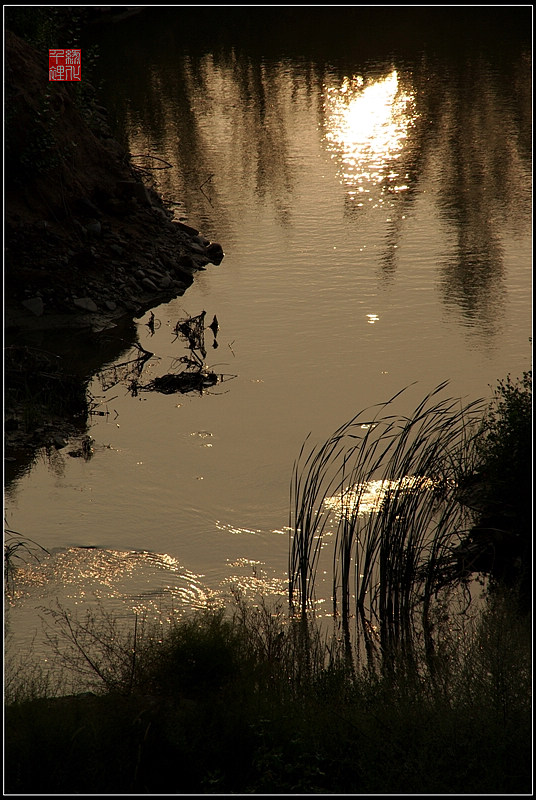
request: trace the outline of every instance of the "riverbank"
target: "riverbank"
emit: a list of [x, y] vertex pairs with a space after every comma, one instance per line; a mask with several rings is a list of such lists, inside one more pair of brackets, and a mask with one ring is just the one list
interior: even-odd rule
[[[5, 441], [6, 451], [52, 443], [62, 424], [69, 433], [72, 421], [65, 416], [63, 422], [40, 419], [33, 408], [34, 422], [29, 426], [23, 403], [27, 403], [26, 370], [21, 370], [21, 356], [30, 360], [33, 374], [50, 373], [50, 353], [40, 358], [38, 347], [29, 356], [24, 340], [27, 332], [45, 330], [83, 330], [98, 335], [186, 292], [196, 272], [223, 261], [222, 246], [210, 242], [195, 229], [177, 220], [150, 183], [150, 171], [138, 168], [111, 135], [106, 120], [106, 109], [99, 105], [94, 89], [70, 82], [50, 82], [44, 55], [8, 29], [5, 34], [6, 148], [4, 311], [5, 323]], [[55, 384], [64, 388], [64, 359], [55, 359]], [[24, 380], [24, 392], [17, 384]]]

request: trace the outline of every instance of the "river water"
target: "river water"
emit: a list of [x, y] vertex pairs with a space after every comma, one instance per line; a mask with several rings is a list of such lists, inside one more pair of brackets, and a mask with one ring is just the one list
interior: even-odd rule
[[[107, 415], [89, 418], [93, 449], [88, 459], [69, 456], [76, 442], [49, 458], [43, 453], [6, 493], [6, 525], [48, 549], [21, 570], [8, 605], [10, 642], [19, 652], [33, 644], [40, 659], [46, 656], [41, 627], [42, 610], [59, 604], [80, 614], [98, 604], [122, 617], [137, 611], [158, 617], [171, 609], [198, 608], [238, 586], [245, 594], [260, 590], [286, 598], [287, 586], [289, 487], [293, 463], [307, 434], [319, 442], [359, 410], [382, 402], [412, 383], [400, 401], [400, 413], [409, 413], [436, 384], [448, 379], [448, 395], [469, 400], [490, 396], [496, 380], [531, 368], [531, 53], [512, 17], [491, 26], [484, 7], [470, 25], [454, 12], [420, 25], [419, 10], [305, 9], [198, 10], [171, 8], [145, 12], [92, 34], [99, 45], [104, 92], [117, 132], [172, 206], [175, 216], [224, 246], [225, 260], [198, 273], [184, 296], [154, 310], [154, 333], [148, 315], [134, 321], [140, 345], [155, 354], [144, 370], [144, 381], [174, 371], [187, 346], [174, 332], [177, 321], [206, 311], [206, 321], [218, 318], [217, 348], [211, 330], [205, 331], [206, 365], [226, 379], [202, 394], [130, 393], [125, 381], [110, 387], [96, 376], [89, 389]], [[318, 576], [318, 597], [329, 605], [331, 575]], [[131, 354], [127, 341], [121, 363]]]

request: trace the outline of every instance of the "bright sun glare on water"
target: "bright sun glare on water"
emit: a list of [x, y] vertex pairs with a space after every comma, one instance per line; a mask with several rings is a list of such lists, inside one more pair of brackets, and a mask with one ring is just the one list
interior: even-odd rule
[[426, 477], [418, 476], [406, 476], [397, 480], [382, 479], [370, 481], [365, 484], [348, 488], [342, 493], [326, 498], [324, 502], [325, 507], [337, 516], [341, 516], [345, 513], [351, 514], [355, 513], [359, 516], [381, 511], [387, 498], [399, 498], [405, 491], [432, 489], [434, 484], [432, 480]]
[[[406, 176], [398, 171], [396, 162], [402, 153], [410, 129], [418, 116], [415, 110], [415, 95], [402, 87], [395, 69], [390, 74], [379, 80], [367, 84], [361, 76], [344, 79], [339, 87], [325, 87], [325, 114], [326, 126], [325, 139], [328, 149], [339, 162], [339, 176], [342, 184], [348, 187], [349, 193], [360, 205], [370, 201], [382, 202], [382, 195], [385, 191], [400, 192], [407, 189]], [[371, 191], [376, 187], [380, 189], [380, 197]]]

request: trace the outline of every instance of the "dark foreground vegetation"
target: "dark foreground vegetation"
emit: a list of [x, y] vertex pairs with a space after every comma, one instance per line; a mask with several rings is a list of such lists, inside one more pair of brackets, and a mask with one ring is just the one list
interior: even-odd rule
[[[496, 593], [476, 626], [446, 628], [441, 667], [432, 680], [423, 659], [417, 668], [401, 659], [389, 670], [352, 669], [336, 639], [325, 641], [307, 622], [292, 622], [263, 605], [255, 609], [238, 604], [233, 616], [216, 609], [172, 626], [163, 641], [155, 634], [137, 632], [128, 639], [115, 638], [104, 619], [75, 624], [58, 610], [58, 628], [69, 633], [71, 644], [65, 654], [70, 666], [86, 667], [102, 685], [100, 693], [30, 700], [16, 694], [6, 709], [5, 777], [8, 793], [70, 794], [159, 793], [511, 793], [531, 791], [530, 624], [517, 614], [507, 597]], [[30, 678], [25, 691], [33, 691]]]
[[[313, 595], [314, 551], [290, 549], [291, 589], [297, 589], [298, 613], [290, 617], [286, 608], [236, 599], [227, 609], [217, 607], [172, 622], [166, 632], [137, 618], [128, 632], [108, 616], [76, 619], [60, 607], [49, 615], [48, 638], [70, 681], [79, 679], [78, 690], [39, 670], [6, 664], [5, 787], [8, 793], [62, 794], [335, 793], [347, 794], [416, 793], [510, 794], [531, 792], [532, 767], [531, 718], [531, 616], [526, 587], [531, 585], [530, 551], [531, 375], [520, 380], [500, 382], [494, 400], [473, 437], [462, 427], [466, 458], [457, 447], [450, 451], [450, 464], [467, 468], [469, 455], [478, 488], [473, 525], [457, 536], [457, 547], [475, 546], [492, 506], [501, 521], [503, 540], [514, 542], [510, 554], [514, 571], [493, 566], [488, 527], [480, 553], [488, 571], [481, 574], [487, 588], [479, 604], [468, 604], [463, 570], [451, 574], [447, 587], [429, 583], [443, 562], [421, 542], [422, 526], [418, 513], [396, 541], [401, 552], [389, 568], [394, 552], [373, 546], [378, 527], [351, 528], [353, 506], [346, 504], [342, 530], [360, 544], [360, 558], [377, 553], [377, 569], [359, 567], [369, 582], [369, 601], [360, 605], [359, 582], [355, 596], [348, 576], [337, 584], [342, 611], [334, 627], [320, 624], [306, 608]], [[438, 432], [422, 407], [413, 419], [425, 420], [424, 450], [413, 444], [408, 453], [442, 460], [432, 446]], [[447, 548], [451, 498], [439, 494], [440, 551]], [[294, 478], [294, 497], [320, 477], [310, 461], [300, 479]], [[399, 432], [386, 462], [406, 467]], [[349, 547], [339, 540], [335, 573], [344, 578]], [[429, 508], [413, 498], [406, 484], [398, 511]], [[393, 547], [393, 525], [379, 537]], [[368, 450], [361, 439], [361, 471]], [[386, 515], [392, 511], [393, 497], [387, 496]], [[465, 468], [464, 508], [469, 479]], [[304, 530], [305, 514], [293, 537]], [[305, 494], [314, 510], [314, 493]]]

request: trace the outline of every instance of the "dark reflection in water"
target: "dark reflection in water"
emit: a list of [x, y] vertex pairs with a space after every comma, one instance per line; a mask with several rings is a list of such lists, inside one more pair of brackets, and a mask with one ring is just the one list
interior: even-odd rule
[[443, 217], [456, 235], [456, 249], [442, 265], [441, 285], [447, 305], [458, 304], [464, 318], [471, 324], [477, 322], [494, 333], [500, 316], [505, 292], [503, 281], [504, 250], [501, 239], [502, 226], [506, 221], [513, 232], [529, 225], [531, 186], [530, 163], [526, 155], [523, 119], [527, 112], [526, 97], [516, 95], [515, 86], [521, 84], [523, 72], [528, 83], [527, 60], [521, 55], [518, 61], [516, 80], [506, 86], [507, 76], [497, 72], [489, 61], [479, 58], [465, 62], [463, 71], [450, 75], [445, 87], [438, 123], [437, 149], [441, 166], [439, 185], [439, 203]]
[[[153, 151], [172, 161], [181, 179], [181, 200], [187, 210], [199, 206], [199, 191], [205, 196], [207, 222], [214, 217], [227, 244], [233, 241], [239, 216], [231, 209], [249, 201], [273, 206], [276, 223], [284, 229], [293, 225], [295, 197], [303, 166], [293, 143], [301, 113], [313, 120], [325, 150], [335, 159], [340, 180], [345, 187], [343, 217], [358, 226], [370, 203], [388, 208], [390, 217], [383, 227], [379, 261], [381, 279], [389, 284], [398, 269], [398, 246], [407, 221], [427, 182], [430, 202], [440, 216], [451, 246], [440, 264], [439, 286], [447, 309], [457, 308], [460, 322], [494, 334], [500, 329], [504, 263], [503, 226], [526, 233], [530, 223], [531, 115], [530, 8], [485, 7], [477, 8], [280, 8], [212, 9], [151, 9], [119, 25], [99, 31], [108, 103], [114, 112], [117, 129], [134, 150], [139, 141], [149, 142]], [[394, 77], [393, 94], [369, 110], [365, 93]], [[374, 149], [387, 125], [395, 128], [399, 141]], [[162, 174], [159, 185], [172, 198], [177, 186], [172, 175]], [[223, 158], [214, 152], [215, 136], [227, 142]], [[223, 173], [233, 185], [236, 202], [224, 190]], [[372, 119], [369, 133], [358, 129], [367, 113]], [[378, 120], [381, 103], [386, 117]], [[352, 102], [357, 111], [350, 120]]]
[[[130, 349], [137, 336], [136, 326], [132, 320], [124, 316], [108, 331], [96, 335], [89, 330], [83, 329], [78, 330], [70, 328], [25, 330], [15, 329], [6, 332], [6, 346], [49, 355], [58, 366], [59, 373], [69, 376], [82, 387], [86, 386], [94, 374], [113, 362]], [[4, 464], [4, 485], [8, 494], [11, 487], [31, 469], [41, 448], [39, 444], [34, 442], [26, 442], [24, 446], [13, 445]], [[73, 421], [81, 436], [86, 432], [88, 420], [85, 404], [81, 405], [76, 418], [72, 420], [72, 407], [60, 413], [61, 401], [56, 392], [50, 401], [51, 406], [57, 409], [57, 428], [61, 432], [62, 420], [67, 427]], [[46, 456], [52, 471], [61, 470], [62, 460], [51, 445]], [[9, 395], [11, 389], [11, 375], [9, 369], [5, 372], [5, 388]], [[63, 391], [61, 381], [57, 392]], [[44, 369], [42, 362], [39, 370]], [[85, 391], [81, 388], [82, 396]], [[46, 419], [42, 423], [50, 421]]]

